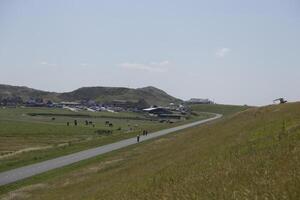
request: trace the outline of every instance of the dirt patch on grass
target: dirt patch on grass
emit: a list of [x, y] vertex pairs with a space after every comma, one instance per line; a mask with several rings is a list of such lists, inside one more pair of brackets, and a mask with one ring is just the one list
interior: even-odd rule
[[162, 138], [158, 139], [153, 142], [154, 144], [158, 144], [169, 141], [172, 139], [170, 138]]
[[5, 195], [0, 197], [1, 200], [17, 200], [26, 199], [30, 199], [31, 194], [30, 193], [34, 192], [33, 191], [46, 188], [49, 185], [45, 184], [40, 184], [42, 183], [38, 184], [26, 186], [17, 190], [10, 192], [9, 193]]
[[67, 185], [78, 183], [83, 181], [90, 177], [88, 176], [90, 175], [99, 172], [99, 171], [107, 168], [108, 167], [112, 166], [112, 165], [122, 161], [125, 159], [113, 159], [115, 160], [110, 160], [99, 163], [101, 164], [94, 165], [88, 168], [72, 174], [70, 178], [65, 179], [64, 182], [58, 187], [63, 186], [69, 186]]
[[0, 160], [3, 159], [14, 156], [19, 154], [26, 153], [33, 151], [47, 150], [48, 149], [59, 147], [65, 147], [70, 145], [70, 143], [79, 143], [83, 141], [82, 139], [77, 139], [75, 140], [71, 140], [68, 142], [61, 143], [59, 144], [43, 146], [31, 147], [26, 148], [15, 151], [0, 151]]
[[0, 160], [1, 159], [13, 156], [19, 154], [28, 152], [33, 151], [43, 150], [52, 148], [54, 146], [43, 146], [39, 147], [32, 147], [23, 149], [16, 151], [11, 151], [5, 154], [0, 156]]
[[114, 159], [116, 160], [111, 160], [103, 162], [96, 166], [89, 168], [89, 170], [97, 172], [100, 170], [105, 168], [111, 165], [119, 162], [125, 159]]
[[62, 147], [69, 146], [69, 143], [60, 143], [62, 144], [58, 144], [57, 147]]

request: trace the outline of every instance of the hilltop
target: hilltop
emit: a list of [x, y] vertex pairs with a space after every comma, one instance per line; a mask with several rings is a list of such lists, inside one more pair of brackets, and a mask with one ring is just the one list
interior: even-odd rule
[[16, 86], [6, 85], [0, 84], [0, 98], [15, 97], [20, 97], [24, 100], [28, 100], [30, 98], [42, 98], [45, 100], [50, 100], [55, 102], [62, 101], [73, 101], [78, 102], [82, 100], [93, 100], [99, 103], [105, 103], [110, 102], [114, 100], [124, 100], [133, 102], [137, 102], [142, 99], [146, 101], [150, 105], [166, 105], [173, 102], [174, 103], [181, 102], [181, 100], [176, 98], [157, 88], [150, 86], [151, 87], [137, 88], [137, 89], [121, 87], [83, 87], [70, 92], [59, 93], [55, 92], [51, 92], [34, 89], [23, 86]]
[[178, 102], [182, 101], [178, 99], [169, 95], [164, 91], [154, 87], [147, 87], [135, 89], [122, 87], [83, 87], [78, 89], [71, 92], [63, 93], [58, 95], [58, 98], [69, 101], [79, 101], [85, 98], [94, 100], [98, 102], [110, 102], [114, 100], [118, 100], [137, 101], [143, 99], [150, 105], [166, 105], [172, 102]]
[[0, 100], [1, 98], [14, 97], [20, 97], [25, 100], [27, 100], [32, 97], [35, 98], [45, 98], [54, 99], [57, 94], [52, 92], [48, 92], [40, 90], [30, 88], [23, 86], [15, 86], [0, 84]]

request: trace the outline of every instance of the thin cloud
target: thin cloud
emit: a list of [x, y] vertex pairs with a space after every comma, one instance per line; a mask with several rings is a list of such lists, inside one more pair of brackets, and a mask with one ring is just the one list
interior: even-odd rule
[[49, 66], [53, 66], [51, 67], [57, 66], [57, 64], [49, 63], [46, 61], [41, 61], [40, 64], [42, 65]]
[[49, 64], [45, 61], [40, 62], [41, 65], [45, 65]]
[[220, 58], [222, 58], [228, 55], [231, 51], [231, 49], [229, 48], [224, 47], [219, 49], [216, 51], [216, 56]]
[[122, 63], [118, 66], [120, 66], [125, 69], [136, 70], [146, 71], [151, 72], [164, 72], [168, 71], [168, 66], [170, 63], [170, 62], [166, 60], [167, 61], [155, 62], [150, 62], [149, 64], [135, 63], [130, 63], [128, 62]]
[[[54, 67], [61, 66], [61, 65], [54, 63], [50, 63], [46, 61], [42, 61], [38, 64], [49, 67]], [[77, 65], [77, 66], [84, 67], [86, 67], [90, 65], [87, 63], [80, 63], [78, 64]]]
[[80, 66], [85, 67], [89, 65], [86, 63], [81, 63]]
[[171, 63], [167, 60], [159, 62], [151, 62], [150, 65], [159, 66], [165, 66], [170, 64]]

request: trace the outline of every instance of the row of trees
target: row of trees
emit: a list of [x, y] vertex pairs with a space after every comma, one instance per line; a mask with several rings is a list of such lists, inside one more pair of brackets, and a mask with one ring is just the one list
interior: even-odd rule
[[47, 101], [45, 102], [43, 98], [30, 98], [30, 99], [26, 101], [21, 98], [23, 97], [17, 96], [13, 96], [11, 97], [7, 97], [1, 98], [0, 96], [0, 105], [5, 106], [9, 106], [26, 105], [32, 106], [37, 105], [49, 105], [53, 103], [51, 101]]
[[0, 98], [0, 104], [4, 106], [15, 105], [25, 104], [24, 103], [24, 102], [22, 98], [18, 96], [14, 97], [12, 97]]

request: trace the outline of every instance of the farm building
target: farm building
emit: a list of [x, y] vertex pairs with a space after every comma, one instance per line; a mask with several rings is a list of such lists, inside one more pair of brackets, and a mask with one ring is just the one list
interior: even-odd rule
[[144, 112], [148, 112], [150, 114], [160, 115], [165, 114], [171, 114], [173, 113], [169, 110], [165, 108], [159, 107], [150, 107], [152, 108], [143, 109]]

